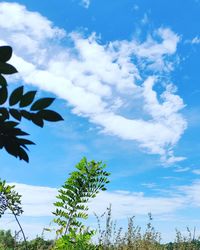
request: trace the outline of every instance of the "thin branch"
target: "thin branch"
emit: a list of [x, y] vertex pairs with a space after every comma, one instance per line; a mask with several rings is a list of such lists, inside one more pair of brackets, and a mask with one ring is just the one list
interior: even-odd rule
[[18, 225], [22, 233], [25, 245], [25, 249], [28, 250], [27, 242], [26, 239], [24, 231], [18, 219], [16, 214], [11, 210], [12, 214], [13, 214]]

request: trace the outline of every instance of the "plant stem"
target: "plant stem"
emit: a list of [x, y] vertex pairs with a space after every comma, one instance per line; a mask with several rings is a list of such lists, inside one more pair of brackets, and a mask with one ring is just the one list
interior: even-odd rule
[[72, 214], [71, 214], [68, 220], [65, 230], [64, 234], [65, 236], [68, 232], [71, 220]]
[[25, 234], [21, 225], [18, 219], [16, 214], [11, 210], [13, 215], [14, 215], [16, 221], [19, 226], [22, 233], [25, 245], [26, 250], [28, 250], [27, 242], [26, 239]]

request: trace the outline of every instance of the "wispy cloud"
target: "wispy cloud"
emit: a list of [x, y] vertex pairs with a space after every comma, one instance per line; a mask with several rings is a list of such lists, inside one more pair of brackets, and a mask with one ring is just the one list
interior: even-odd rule
[[[135, 141], [144, 150], [152, 154], [159, 154], [164, 162], [171, 163], [185, 159], [174, 155], [173, 148], [178, 142], [187, 126], [185, 119], [180, 112], [184, 107], [183, 100], [176, 93], [176, 87], [168, 80], [176, 62], [176, 49], [180, 37], [168, 28], [161, 28], [148, 35], [146, 41], [131, 40], [113, 41], [107, 44], [99, 43], [95, 33], [87, 37], [81, 33], [73, 32], [69, 34], [65, 31], [54, 26], [49, 20], [37, 13], [28, 11], [24, 6], [14, 3], [8, 3], [2, 2], [0, 6], [0, 24], [1, 44], [9, 44], [14, 47], [15, 55], [12, 61], [18, 69], [24, 82], [52, 92], [67, 101], [75, 115], [87, 117], [89, 121], [101, 127], [102, 132], [119, 137], [123, 139]], [[71, 46], [58, 45], [63, 36], [70, 42]], [[160, 95], [155, 91], [155, 86], [159, 86], [163, 90]], [[134, 108], [136, 103], [140, 103], [139, 111]], [[131, 116], [127, 115], [126, 109], [132, 110]]]
[[20, 193], [18, 194], [22, 194], [22, 203], [24, 211], [24, 216], [31, 216], [37, 217], [48, 216], [52, 216], [52, 213], [54, 209], [53, 203], [56, 201], [56, 195], [58, 194], [58, 190], [55, 188], [46, 187], [40, 186], [35, 186], [17, 183], [13, 183], [11, 184], [16, 186], [16, 191]]
[[90, 1], [92, 0], [81, 0], [82, 5], [86, 8], [89, 8], [90, 4]]
[[174, 169], [174, 172], [181, 173], [182, 172], [186, 172], [190, 170], [190, 168], [188, 167], [178, 167]]
[[191, 44], [196, 45], [200, 44], [200, 37], [199, 36], [195, 36], [194, 38], [186, 40], [185, 43], [187, 43]]
[[[162, 218], [171, 216], [173, 218], [177, 212], [179, 213], [186, 208], [195, 208], [200, 206], [200, 200], [199, 196], [200, 188], [200, 182], [199, 180], [187, 186], [172, 187], [167, 194], [165, 188], [162, 193], [160, 189], [159, 195], [147, 195], [142, 192], [132, 192], [124, 190], [106, 191], [101, 193], [94, 199], [89, 202], [89, 215], [93, 217], [94, 212], [99, 215], [106, 211], [107, 207], [112, 203], [112, 215], [115, 220], [126, 219], [132, 216], [143, 216], [150, 212], [155, 216]], [[48, 225], [52, 220], [52, 211], [54, 211], [53, 203], [56, 201], [57, 189], [48, 187], [27, 185], [28, 184], [12, 183], [16, 185], [16, 189], [22, 196], [22, 205], [24, 209], [24, 214], [22, 217], [23, 225], [27, 232], [29, 237], [33, 237], [37, 234], [41, 234], [42, 229], [49, 226]], [[10, 228], [17, 229], [13, 222], [12, 216], [6, 215], [0, 222], [1, 228]], [[47, 236], [51, 237], [52, 235]]]
[[200, 175], [200, 169], [196, 169], [191, 172], [197, 175]]
[[196, 180], [192, 185], [185, 185], [181, 187], [179, 187], [179, 190], [186, 195], [187, 199], [189, 200], [191, 205], [196, 207], [200, 207], [200, 198], [199, 194], [200, 190], [200, 180]]
[[156, 183], [152, 182], [148, 183], [142, 183], [141, 185], [145, 187], [150, 189], [155, 188], [157, 187]]
[[200, 37], [196, 37], [198, 36], [194, 37], [191, 41], [192, 44], [200, 44]]
[[[132, 192], [121, 190], [118, 190], [110, 192], [108, 191], [102, 192], [94, 199], [89, 203], [89, 213], [91, 216], [95, 212], [99, 214], [103, 213], [110, 204], [114, 205], [113, 206], [113, 216], [116, 218], [126, 218], [133, 215], [145, 215], [149, 212], [151, 212], [155, 215], [164, 214], [174, 212], [185, 205], [187, 198], [175, 194], [167, 197], [157, 196], [148, 196], [141, 192]], [[32, 217], [36, 217], [51, 216], [54, 209], [53, 204], [56, 200], [57, 190], [56, 188], [45, 187], [41, 186], [35, 186], [17, 183], [11, 183], [16, 186], [16, 190], [22, 195], [22, 203], [24, 210], [24, 216]], [[185, 190], [185, 187], [181, 188]]]

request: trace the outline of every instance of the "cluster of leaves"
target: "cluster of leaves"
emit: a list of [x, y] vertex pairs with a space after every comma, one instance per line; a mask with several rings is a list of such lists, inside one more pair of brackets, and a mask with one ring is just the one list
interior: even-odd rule
[[58, 114], [58, 113], [52, 110], [48, 109], [53, 102], [55, 98], [42, 98], [35, 101], [37, 91], [32, 91], [24, 92], [24, 88], [25, 87], [21, 86], [17, 88], [9, 95], [7, 82], [3, 75], [8, 75], [12, 74], [17, 73], [17, 69], [7, 62], [12, 56], [12, 48], [9, 46], [1, 46], [0, 49], [0, 149], [4, 148], [10, 154], [18, 158], [27, 162], [30, 160], [26, 151], [28, 150], [27, 145], [35, 144], [31, 141], [22, 137], [29, 135], [20, 128], [18, 126], [22, 118], [24, 118], [32, 122], [36, 125], [40, 127], [44, 127], [44, 121], [56, 122], [64, 119]]
[[[78, 235], [75, 231], [71, 231], [69, 234], [65, 235], [57, 240], [56, 240], [53, 250], [64, 250], [62, 249], [69, 250], [98, 250], [98, 247], [91, 243], [91, 239], [94, 234], [95, 233], [86, 231], [82, 233], [78, 233]], [[73, 242], [72, 240], [73, 238]]]
[[90, 198], [95, 198], [98, 193], [102, 190], [102, 191], [106, 190], [105, 185], [109, 183], [108, 176], [110, 175], [105, 169], [105, 164], [102, 164], [102, 162], [98, 162], [92, 161], [88, 162], [85, 156], [76, 166], [77, 171], [71, 172], [70, 176], [62, 187], [59, 191], [59, 195], [57, 197], [59, 201], [53, 204], [57, 207], [56, 212], [52, 213], [57, 217], [53, 221], [59, 225], [58, 234], [64, 235], [68, 235], [71, 242], [76, 242], [76, 238], [72, 237], [72, 235], [78, 235], [81, 237], [87, 237], [92, 235], [93, 231], [86, 230], [83, 224], [79, 219], [88, 219], [88, 214], [87, 212], [88, 208], [87, 203]]
[[11, 213], [17, 216], [21, 215], [23, 212], [23, 210], [21, 204], [21, 195], [18, 194], [14, 189], [15, 186], [13, 184], [12, 186], [5, 183], [7, 182], [3, 181], [0, 178], [0, 218], [4, 214], [7, 209], [11, 211]]

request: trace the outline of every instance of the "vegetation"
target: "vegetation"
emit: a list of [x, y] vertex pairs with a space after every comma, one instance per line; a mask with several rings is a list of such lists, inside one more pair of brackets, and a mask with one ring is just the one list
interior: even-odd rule
[[[58, 201], [54, 204], [56, 209], [53, 213], [56, 217], [54, 221], [59, 227], [57, 233], [59, 238], [53, 244], [51, 243], [48, 248], [57, 250], [67, 249], [65, 250], [92, 249], [96, 249], [96, 246], [92, 245], [91, 242], [92, 237], [95, 233], [95, 231], [87, 229], [81, 220], [89, 218], [87, 212], [88, 208], [87, 204], [90, 198], [95, 198], [99, 191], [107, 190], [105, 186], [109, 181], [107, 177], [110, 175], [105, 169], [106, 165], [101, 162], [89, 161], [84, 157], [76, 166], [76, 171], [73, 171], [62, 187], [59, 191], [59, 195], [57, 197]], [[41, 244], [40, 249], [45, 249], [47, 242], [44, 242], [42, 238], [38, 238], [33, 241], [27, 241], [22, 227], [17, 217], [23, 213], [21, 205], [21, 196], [14, 190], [14, 186], [7, 185], [5, 181], [0, 181], [0, 217], [4, 214], [6, 210], [10, 210], [14, 216], [20, 228], [18, 234], [22, 231], [24, 242], [20, 243], [15, 240], [9, 241], [15, 244], [15, 248], [20, 249], [37, 249], [35, 248], [30, 248], [36, 244]], [[8, 238], [12, 238], [10, 235], [10, 231], [2, 233], [2, 241], [1, 245], [8, 247], [10, 243], [6, 242], [5, 235], [9, 234]]]
[[72, 172], [70, 176], [62, 187], [59, 191], [59, 195], [57, 197], [59, 201], [53, 204], [57, 207], [56, 212], [52, 213], [57, 217], [53, 221], [59, 225], [57, 233], [62, 236], [56, 243], [55, 249], [80, 249], [80, 245], [83, 249], [83, 244], [88, 250], [90, 243], [91, 238], [94, 234], [94, 231], [89, 229], [85, 227], [80, 219], [84, 220], [88, 218], [87, 212], [88, 208], [87, 204], [90, 198], [95, 198], [99, 191], [107, 190], [105, 186], [109, 182], [107, 178], [109, 175], [109, 173], [105, 171], [105, 164], [102, 164], [102, 162], [98, 162], [92, 161], [88, 162], [86, 158], [83, 158], [76, 166], [77, 171]]
[[[91, 238], [84, 237], [73, 235], [74, 238], [78, 238], [77, 244], [70, 244], [71, 241], [69, 237], [63, 236], [65, 239], [61, 238], [54, 241], [52, 240], [46, 240], [42, 237], [37, 237], [35, 240], [27, 241], [28, 249], [33, 250], [52, 250], [56, 249], [61, 250], [200, 250], [200, 237], [195, 238], [195, 233], [193, 233], [187, 228], [188, 232], [187, 236], [183, 236], [177, 229], [176, 234], [174, 242], [172, 242], [165, 244], [161, 244], [161, 234], [155, 230], [152, 224], [152, 218], [150, 214], [145, 230], [143, 231], [141, 227], [134, 224], [134, 217], [128, 218], [128, 225], [126, 231], [121, 228], [117, 228], [117, 224], [112, 219], [111, 212], [111, 208], [110, 206], [103, 215], [99, 217], [97, 216], [99, 227], [97, 231], [97, 235], [98, 239], [96, 243], [92, 242]], [[24, 243], [17, 239], [16, 234], [14, 237], [9, 230], [5, 231], [1, 230], [0, 233], [0, 250], [9, 250], [13, 249], [20, 250], [26, 249]], [[102, 225], [102, 220], [106, 216], [105, 225]]]
[[25, 245], [26, 245], [26, 239], [25, 234], [21, 225], [18, 218], [23, 212], [23, 210], [21, 204], [21, 195], [18, 194], [14, 189], [15, 186], [7, 185], [5, 181], [1, 181], [0, 179], [0, 219], [8, 209], [11, 212], [20, 228], [20, 232], [22, 233]]
[[[26, 249], [26, 247], [24, 243], [17, 239], [17, 234], [14, 236], [12, 235], [10, 230], [6, 231], [2, 230], [0, 230], [0, 250], [12, 250], [16, 249], [18, 250], [22, 250]], [[34, 239], [26, 242], [29, 250], [46, 250], [51, 249], [52, 246], [54, 242], [51, 240], [45, 240], [41, 237], [38, 237]]]
[[[117, 228], [117, 224], [112, 219], [111, 205], [101, 217], [96, 215], [98, 226], [96, 231], [86, 227], [83, 222], [88, 218], [88, 201], [93, 198], [101, 191], [106, 190], [106, 186], [109, 182], [108, 177], [110, 174], [105, 169], [106, 165], [101, 162], [89, 161], [84, 157], [75, 167], [77, 171], [73, 171], [62, 187], [58, 192], [58, 201], [54, 203], [55, 209], [53, 213], [55, 216], [54, 222], [59, 227], [57, 230], [57, 238], [54, 240], [46, 240], [42, 237], [37, 237], [31, 241], [27, 239], [18, 218], [24, 212], [21, 203], [21, 195], [15, 191], [15, 186], [8, 185], [5, 181], [0, 180], [0, 218], [8, 211], [13, 215], [18, 225], [20, 230], [13, 235], [10, 230], [6, 231], [0, 229], [0, 250], [86, 250], [200, 250], [200, 237], [196, 238], [188, 228], [188, 236], [183, 236], [180, 231], [176, 231], [175, 241], [165, 244], [161, 244], [161, 234], [155, 230], [152, 224], [152, 217], [149, 213], [149, 220], [144, 231], [134, 223], [134, 217], [129, 218], [127, 230], [121, 228]], [[28, 146], [35, 143], [23, 137], [30, 135], [21, 129], [21, 120], [25, 119], [40, 127], [44, 127], [44, 121], [56, 122], [64, 119], [56, 112], [49, 109], [55, 98], [43, 98], [35, 100], [37, 91], [32, 91], [24, 92], [24, 86], [20, 86], [9, 93], [7, 81], [3, 76], [17, 73], [17, 69], [8, 62], [12, 55], [12, 48], [9, 46], [0, 46], [0, 149], [5, 149], [9, 154], [29, 163], [28, 150]], [[105, 218], [105, 225], [102, 229], [102, 224], [101, 220]], [[93, 235], [97, 236], [97, 241], [94, 241]], [[19, 238], [21, 232], [24, 239]]]
[[42, 98], [36, 101], [35, 100], [36, 95], [37, 91], [32, 91], [24, 92], [24, 86], [17, 87], [9, 96], [8, 86], [7, 82], [3, 75], [8, 75], [17, 73], [16, 68], [7, 62], [12, 56], [12, 48], [9, 46], [0, 46], [0, 149], [4, 149], [10, 154], [21, 160], [28, 162], [29, 158], [27, 152], [28, 148], [27, 145], [31, 145], [35, 143], [23, 137], [30, 135], [23, 130], [18, 126], [23, 118], [32, 122], [36, 125], [40, 127], [44, 127], [44, 121], [56, 122], [64, 119], [56, 112], [48, 109], [53, 102], [55, 98]]
[[[48, 109], [47, 109], [53, 102], [55, 98], [42, 98], [35, 101], [37, 91], [32, 91], [24, 92], [24, 85], [17, 88], [9, 94], [7, 81], [3, 75], [9, 75], [17, 73], [17, 69], [8, 62], [12, 56], [12, 48], [9, 46], [0, 46], [0, 149], [5, 149], [9, 154], [27, 162], [29, 162], [29, 157], [27, 153], [28, 149], [27, 145], [31, 145], [35, 143], [23, 137], [30, 135], [22, 130], [19, 126], [22, 119], [23, 118], [32, 122], [39, 127], [44, 127], [44, 121], [56, 122], [64, 119], [56, 112]], [[0, 181], [0, 217], [4, 214], [6, 210], [10, 210], [20, 228], [24, 239], [25, 249], [29, 249], [26, 243], [26, 238], [22, 227], [17, 217], [23, 213], [21, 205], [20, 195], [14, 190], [14, 186], [7, 185], [5, 181]]]
[[[100, 250], [200, 250], [200, 237], [195, 238], [195, 230], [192, 234], [189, 228], [187, 228], [188, 234], [187, 236], [183, 235], [180, 231], [176, 230], [175, 241], [165, 244], [161, 243], [162, 238], [160, 233], [155, 229], [152, 223], [152, 218], [151, 214], [147, 214], [149, 219], [144, 230], [139, 226], [134, 224], [134, 216], [128, 219], [128, 225], [126, 230], [123, 230], [123, 228], [117, 228], [117, 223], [112, 220], [111, 205], [104, 214], [100, 216], [96, 216], [98, 224], [97, 237], [98, 235], [97, 249]], [[102, 229], [102, 220], [105, 220], [105, 225]]]

